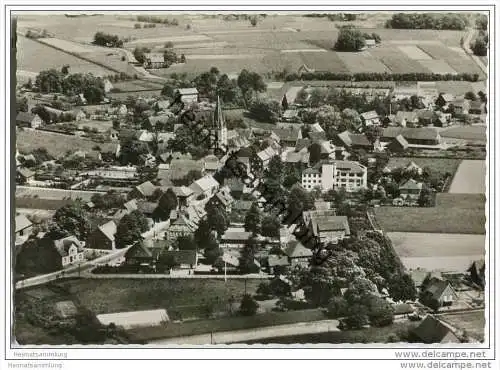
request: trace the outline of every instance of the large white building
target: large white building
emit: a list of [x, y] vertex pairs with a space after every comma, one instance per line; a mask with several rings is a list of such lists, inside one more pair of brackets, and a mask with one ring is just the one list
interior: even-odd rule
[[345, 161], [338, 160], [325, 163], [319, 163], [315, 166], [307, 169], [302, 172], [302, 179], [301, 183], [303, 188], [307, 190], [312, 190], [317, 187], [324, 191], [343, 188], [348, 192], [356, 191], [367, 187], [367, 168], [359, 163], [352, 161]]

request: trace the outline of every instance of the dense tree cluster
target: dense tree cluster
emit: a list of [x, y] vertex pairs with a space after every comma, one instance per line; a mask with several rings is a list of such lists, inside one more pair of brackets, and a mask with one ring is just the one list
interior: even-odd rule
[[124, 216], [119, 222], [117, 226], [117, 231], [115, 236], [116, 248], [124, 248], [138, 241], [142, 240], [142, 236], [141, 234], [148, 230], [149, 226], [146, 218], [140, 211], [136, 210]]
[[101, 46], [110, 47], [116, 47], [120, 48], [123, 47], [123, 40], [120, 39], [118, 35], [113, 35], [102, 32], [97, 32], [94, 36], [93, 44]]
[[169, 26], [177, 26], [179, 23], [177, 19], [175, 18], [171, 19], [166, 17], [162, 17], [149, 15], [137, 15], [136, 20], [139, 22], [151, 23], [162, 24]]
[[400, 13], [392, 15], [394, 16], [386, 22], [386, 28], [403, 29], [425, 29], [448, 30], [464, 30], [468, 24], [467, 19], [462, 15], [458, 13], [449, 13], [445, 14], [435, 13]]
[[340, 31], [336, 42], [333, 48], [337, 51], [350, 52], [355, 52], [361, 50], [366, 45], [366, 41], [364, 36], [362, 32], [353, 28], [349, 28], [343, 27]]
[[82, 93], [87, 100], [89, 104], [93, 104], [100, 103], [104, 97], [104, 83], [102, 79], [91, 74], [92, 73], [83, 74], [79, 73], [66, 75], [55, 69], [40, 71], [36, 78], [35, 85], [41, 93], [62, 93], [69, 96], [73, 96]]
[[474, 55], [481, 56], [487, 56], [489, 40], [489, 38], [488, 34], [484, 31], [480, 31], [479, 35], [476, 38], [471, 44], [470, 46], [472, 51], [473, 51]]
[[91, 229], [91, 226], [89, 214], [85, 209], [83, 204], [81, 201], [77, 200], [58, 209], [55, 213], [52, 219], [52, 223], [50, 227], [50, 234], [56, 239], [68, 236], [75, 236], [80, 240], [85, 240]]
[[151, 52], [151, 49], [146, 47], [136, 47], [133, 52], [133, 54], [135, 58], [139, 63], [143, 64], [145, 60], [145, 56], [144, 55]]
[[266, 99], [262, 99], [258, 98], [250, 103], [249, 111], [253, 118], [261, 122], [276, 123], [280, 117], [281, 111], [281, 106], [279, 102], [275, 100]]

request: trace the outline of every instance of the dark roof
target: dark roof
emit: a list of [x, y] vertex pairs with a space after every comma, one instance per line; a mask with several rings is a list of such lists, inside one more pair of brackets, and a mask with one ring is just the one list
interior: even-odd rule
[[286, 256], [269, 255], [268, 259], [268, 263], [270, 267], [279, 266], [288, 266], [289, 264], [288, 257]]
[[167, 251], [163, 254], [173, 256], [179, 264], [194, 265], [196, 265], [197, 261], [197, 257], [196, 252], [195, 250], [181, 250], [179, 251]]
[[301, 149], [309, 147], [309, 146], [311, 142], [308, 138], [302, 138], [297, 140], [295, 148], [295, 151], [300, 151]]
[[387, 138], [394, 138], [399, 135], [403, 136], [406, 140], [410, 139], [423, 140], [437, 140], [439, 136], [438, 130], [434, 128], [419, 128], [397, 127], [389, 127], [383, 129], [382, 137]]
[[405, 149], [408, 148], [409, 145], [407, 141], [402, 135], [398, 135], [393, 139], [392, 144], [398, 144], [403, 148]]
[[278, 136], [280, 140], [287, 141], [295, 141], [298, 139], [299, 135], [300, 129], [286, 128], [288, 129], [276, 128], [271, 130], [272, 132]]
[[435, 299], [439, 300], [444, 292], [450, 284], [448, 281], [442, 279], [436, 278], [431, 278], [431, 280], [426, 290], [427, 291], [431, 293]]
[[142, 242], [139, 242], [135, 244], [126, 252], [125, 257], [126, 259], [133, 258], [152, 258], [153, 256], [152, 252], [147, 248], [146, 248]]
[[348, 131], [345, 131], [337, 135], [340, 140], [347, 146], [371, 146], [371, 144], [367, 137], [363, 134], [354, 134]]
[[422, 190], [422, 186], [423, 186], [421, 182], [418, 182], [413, 179], [409, 179], [409, 180], [405, 182], [401, 185], [399, 187], [400, 191], [401, 189], [406, 190]]
[[288, 242], [286, 247], [285, 249], [285, 253], [289, 258], [308, 257], [312, 257], [313, 254], [311, 250], [303, 246], [303, 244], [299, 242], [301, 241], [295, 240]]
[[17, 172], [25, 178], [27, 178], [31, 177], [35, 175], [35, 172], [34, 172], [27, 168], [19, 168], [18, 167]]
[[[427, 317], [421, 322], [419, 326], [412, 330], [413, 335], [420, 339], [424, 343], [440, 343], [445, 342], [460, 343], [459, 338], [455, 335], [451, 329], [438, 319], [431, 315], [427, 315]], [[446, 340], [445, 339], [448, 336]]]

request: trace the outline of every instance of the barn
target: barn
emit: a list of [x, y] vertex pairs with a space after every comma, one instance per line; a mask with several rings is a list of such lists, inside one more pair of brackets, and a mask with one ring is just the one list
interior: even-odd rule
[[113, 323], [115, 325], [127, 329], [159, 326], [171, 320], [169, 318], [166, 309], [157, 309], [155, 310], [136, 311], [126, 312], [122, 312], [103, 314], [97, 315], [97, 318], [101, 324], [107, 326]]

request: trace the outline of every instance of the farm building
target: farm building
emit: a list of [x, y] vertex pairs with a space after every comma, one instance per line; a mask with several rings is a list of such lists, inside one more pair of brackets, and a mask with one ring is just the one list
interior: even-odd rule
[[409, 112], [405, 111], [398, 111], [395, 116], [393, 122], [397, 125], [403, 127], [415, 127], [418, 123], [419, 122], [419, 118], [417, 114], [417, 112], [413, 111]]
[[181, 102], [189, 104], [190, 103], [194, 103], [198, 102], [198, 97], [199, 93], [197, 89], [195, 88], [180, 88], [175, 91], [175, 96], [180, 98]]
[[438, 130], [434, 128], [425, 128], [391, 127], [387, 127], [389, 128], [384, 128], [380, 140], [382, 142], [391, 142], [395, 138], [400, 135], [410, 144], [421, 145], [439, 145], [441, 142], [441, 137]]
[[167, 230], [166, 235], [167, 240], [171, 240], [172, 241], [176, 239], [181, 236], [192, 236], [197, 228], [196, 223], [191, 220], [185, 215], [181, 214], [172, 222], [170, 226]]
[[190, 186], [190, 189], [194, 192], [194, 196], [198, 196], [203, 195], [207, 197], [212, 196], [219, 188], [220, 184], [210, 175], [205, 175], [205, 176], [193, 182]]
[[165, 63], [164, 56], [163, 54], [159, 54], [147, 53], [145, 54], [144, 55], [144, 60], [143, 67], [147, 69], [156, 69], [163, 68]]
[[268, 167], [269, 162], [271, 158], [278, 154], [273, 148], [269, 147], [267, 147], [267, 148], [257, 153], [252, 159], [252, 169], [260, 170], [265, 169]]
[[220, 243], [220, 248], [242, 248], [249, 243], [249, 239], [252, 237], [252, 232], [248, 232], [241, 228], [228, 228], [222, 236]]
[[19, 112], [16, 117], [16, 122], [17, 126], [22, 127], [26, 127], [37, 128], [41, 126], [42, 124], [42, 120], [37, 114], [33, 114], [25, 112]]
[[348, 131], [344, 131], [344, 132], [337, 134], [336, 144], [344, 147], [348, 149], [363, 149], [369, 151], [373, 150], [373, 146], [368, 139], [364, 134], [354, 134]]
[[442, 321], [435, 317], [431, 315], [427, 315], [423, 321], [421, 322], [419, 326], [412, 330], [411, 334], [412, 338], [415, 342], [420, 342], [428, 344], [435, 343], [459, 343], [461, 342], [457, 335], [454, 333], [453, 329], [446, 324]]
[[330, 243], [336, 243], [341, 240], [350, 236], [350, 229], [347, 217], [345, 216], [330, 216], [332, 217], [324, 218], [312, 219], [309, 227], [312, 232], [312, 235], [317, 238], [320, 242], [325, 244]]
[[153, 327], [162, 325], [170, 320], [166, 310], [164, 309], [158, 309], [156, 310], [122, 312], [103, 314], [97, 315], [97, 318], [102, 325], [107, 326], [111, 324], [128, 329], [143, 327]]
[[408, 147], [408, 143], [405, 138], [401, 135], [397, 135], [386, 147], [386, 150], [393, 153], [400, 153], [405, 151]]
[[425, 292], [431, 293], [433, 299], [434, 299], [438, 302], [440, 306], [451, 306], [458, 298], [457, 294], [453, 288], [449, 281], [443, 279], [437, 278], [431, 278], [429, 283], [425, 290]]
[[312, 251], [304, 246], [300, 241], [296, 240], [290, 240], [286, 245], [284, 251], [285, 254], [288, 258], [289, 265], [293, 267], [301, 265], [305, 267], [309, 265], [309, 262], [313, 255]]
[[98, 249], [107, 250], [115, 250], [115, 235], [117, 230], [117, 226], [114, 221], [110, 221], [100, 226], [92, 232], [90, 234], [87, 239], [86, 244], [86, 248]]
[[33, 225], [31, 221], [29, 221], [25, 215], [19, 215], [15, 217], [15, 228], [16, 244], [22, 244], [32, 233], [33, 229]]
[[361, 118], [365, 127], [370, 126], [378, 126], [381, 124], [379, 116], [377, 112], [375, 111], [368, 111], [370, 112], [365, 112], [361, 114]]
[[16, 179], [18, 183], [25, 184], [29, 184], [34, 178], [35, 172], [34, 172], [27, 168], [22, 167], [18, 167], [16, 171], [16, 175], [17, 175]]

